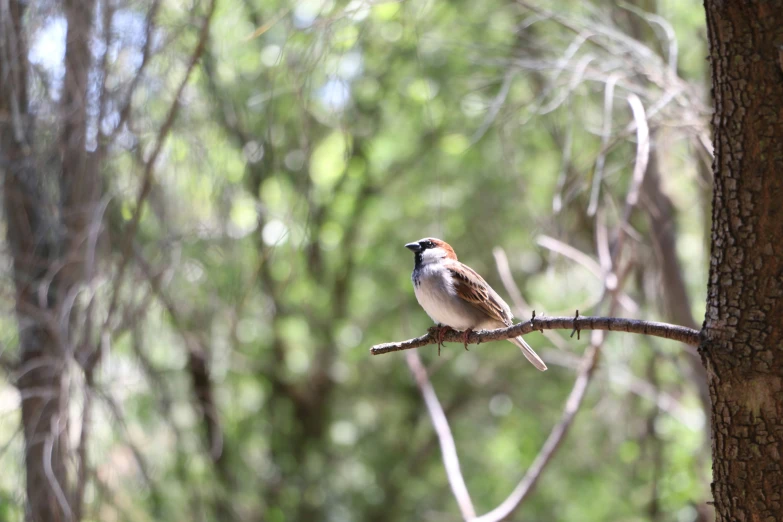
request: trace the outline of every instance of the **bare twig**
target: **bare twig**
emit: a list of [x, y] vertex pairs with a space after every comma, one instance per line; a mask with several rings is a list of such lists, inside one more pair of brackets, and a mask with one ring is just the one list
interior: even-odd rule
[[[549, 463], [566, 435], [583, 400], [589, 383], [596, 368], [605, 336], [602, 330], [612, 330], [611, 326], [607, 328], [593, 329], [590, 346], [583, 359], [583, 364], [567, 401], [560, 421], [552, 430], [544, 445], [521, 481], [505, 501], [495, 509], [473, 521], [486, 522], [497, 522], [504, 519], [518, 509], [524, 499], [532, 490], [547, 464]], [[626, 205], [623, 220], [618, 227], [618, 235], [622, 237], [638, 199], [639, 189], [649, 157], [649, 144], [647, 123], [642, 102], [632, 93], [628, 99], [639, 127], [637, 134], [638, 142], [637, 155], [633, 181], [626, 199]], [[609, 315], [613, 315], [617, 307], [624, 279], [615, 275], [617, 264], [622, 257], [623, 243], [621, 239], [612, 253], [608, 252], [608, 239], [602, 223], [601, 212], [596, 215], [597, 220], [596, 239], [604, 282], [604, 296], [611, 295]], [[697, 331], [674, 325], [673, 329], [684, 333], [688, 330], [691, 342], [698, 343], [699, 335]], [[578, 333], [582, 328], [578, 309], [574, 317], [570, 321], [574, 332]], [[545, 320], [537, 319], [534, 327], [538, 329]], [[612, 326], [614, 318], [600, 318]], [[628, 320], [640, 327], [644, 321]], [[670, 325], [655, 324], [664, 327], [662, 331], [667, 331]], [[534, 328], [530, 320], [530, 329]]]
[[63, 514], [66, 520], [73, 520], [73, 514], [66, 495], [54, 471], [53, 464], [54, 442], [55, 438], [59, 438], [62, 432], [62, 427], [57, 425], [62, 421], [57, 417], [53, 417], [52, 422], [51, 431], [45, 435], [44, 446], [43, 464], [45, 475]]
[[475, 510], [461, 472], [455, 443], [446, 416], [417, 352], [413, 351], [406, 353], [406, 361], [415, 378], [423, 397], [438, 438], [441, 449], [444, 465], [449, 483], [459, 506], [463, 519], [467, 521], [474, 520], [476, 516]]
[[606, 157], [607, 149], [611, 134], [612, 122], [612, 115], [614, 104], [614, 92], [616, 83], [622, 76], [618, 73], [614, 73], [607, 79], [605, 87], [604, 106], [604, 112], [601, 136], [601, 143], [602, 147], [596, 159], [593, 176], [593, 182], [591, 194], [587, 212], [589, 216], [594, 216], [598, 207], [598, 201]]
[[173, 125], [179, 110], [182, 94], [190, 79], [192, 73], [200, 59], [205, 49], [216, 4], [216, 0], [212, 0], [209, 5], [207, 13], [200, 31], [198, 43], [191, 56], [184, 76], [175, 95], [166, 117], [158, 132], [154, 148], [146, 163], [142, 181], [142, 187], [138, 194], [133, 216], [127, 230], [124, 257], [127, 261], [131, 253], [132, 239], [140, 220], [141, 212], [144, 201], [149, 193], [152, 183], [152, 172], [168, 135]]
[[659, 15], [653, 13], [649, 13], [630, 3], [626, 2], [620, 2], [618, 6], [644, 19], [650, 26], [657, 25], [662, 29], [665, 35], [668, 46], [668, 51], [667, 56], [669, 71], [673, 77], [677, 77], [678, 47], [675, 31], [670, 23], [666, 19]]
[[127, 445], [130, 450], [140, 474], [150, 491], [154, 491], [154, 482], [148, 465], [144, 458], [144, 454], [139, 446], [133, 442], [122, 407], [116, 401], [108, 389], [105, 390], [93, 389], [93, 393], [105, 404], [113, 420], [113, 426], [116, 426], [122, 433]]
[[545, 467], [552, 457], [563, 440], [584, 398], [588, 384], [596, 367], [600, 351], [598, 347], [592, 345], [583, 357], [583, 365], [576, 379], [573, 387], [568, 397], [560, 420], [551, 431], [542, 448], [520, 482], [508, 497], [495, 509], [475, 519], [471, 522], [496, 522], [504, 519], [510, 515], [533, 488]]
[[516, 73], [515, 69], [509, 69], [506, 73], [498, 93], [490, 106], [486, 116], [481, 126], [473, 135], [471, 139], [471, 145], [476, 144], [486, 133], [495, 121], [506, 100]]
[[[153, 40], [153, 33], [156, 26], [156, 18], [161, 3], [160, 0], [154, 0], [147, 14], [145, 24], [145, 38], [142, 50], [142, 55], [141, 62], [129, 86], [124, 100], [119, 111], [119, 121], [109, 134], [107, 141], [111, 140], [121, 131], [123, 126], [130, 116], [132, 105], [132, 100], [135, 93], [150, 60]], [[105, 66], [103, 70], [105, 76], [107, 72]], [[99, 126], [103, 122], [99, 120]]]
[[[661, 286], [660, 290], [662, 298], [661, 311], [666, 319], [676, 318], [686, 326], [693, 328], [697, 326], [691, 307], [691, 301], [683, 275], [683, 269], [676, 251], [677, 233], [675, 220], [676, 212], [672, 201], [663, 190], [660, 169], [656, 158], [653, 154], [643, 184], [645, 208], [650, 225], [650, 238], [654, 254], [654, 259], [658, 268]], [[705, 370], [697, 353], [691, 349], [686, 355], [689, 363], [691, 380], [697, 384], [705, 412], [709, 414], [711, 410]]]
[[537, 238], [536, 242], [540, 246], [570, 259], [584, 267], [599, 279], [603, 277], [603, 272], [601, 266], [593, 259], [588, 255], [574, 247], [564, 242], [546, 235], [542, 235]]
[[[537, 242], [538, 245], [570, 259], [584, 267], [599, 279], [604, 279], [603, 269], [598, 263], [589, 256], [576, 248], [552, 237], [544, 235], [538, 237]], [[638, 305], [626, 292], [619, 292], [618, 297], [621, 306], [631, 313], [636, 313], [639, 309]], [[608, 251], [605, 258], [608, 260]]]
[[90, 434], [92, 419], [92, 401], [94, 372], [91, 371], [85, 375], [84, 392], [84, 400], [80, 436], [77, 451], [77, 460], [78, 464], [77, 471], [76, 487], [74, 497], [74, 515], [75, 520], [82, 520], [85, 495], [85, 489], [87, 484], [89, 463], [88, 458], [88, 451], [87, 447]]
[[223, 442], [224, 438], [214, 399], [214, 390], [210, 375], [209, 358], [197, 336], [184, 328], [185, 321], [181, 312], [172, 298], [162, 288], [159, 278], [155, 277], [155, 272], [140, 252], [135, 250], [135, 259], [151, 286], [153, 291], [172, 318], [173, 325], [180, 335], [187, 352], [187, 367], [191, 380], [195, 399], [202, 411], [206, 438], [207, 450], [215, 463], [220, 467], [220, 471], [228, 476], [228, 468], [225, 468], [225, 459], [223, 453]]
[[[489, 341], [509, 339], [535, 331], [560, 329], [565, 330], [591, 330], [614, 331], [646, 335], [679, 341], [691, 346], [698, 346], [700, 334], [697, 330], [667, 323], [612, 317], [596, 317], [582, 316], [576, 317], [536, 317], [535, 322], [529, 321], [517, 324], [506, 328], [474, 331], [467, 336], [467, 344], [477, 344]], [[373, 346], [369, 352], [374, 355], [417, 348], [438, 342], [436, 333], [431, 329], [427, 334], [405, 341], [380, 344]], [[463, 343], [464, 334], [455, 330], [447, 330], [443, 336], [443, 341]]]
[[[555, 193], [552, 204], [552, 209], [555, 214], [559, 214], [563, 208], [565, 187], [569, 174], [573, 167], [572, 160], [572, 155], [574, 131], [574, 120], [573, 111], [569, 109], [566, 112], [567, 123], [565, 125], [565, 130], [561, 147], [562, 152], [560, 162], [560, 171], [558, 175]], [[570, 107], [571, 103], [568, 99], [565, 104]], [[553, 136], [558, 135], [553, 131]]]
[[[693, 414], [693, 410], [687, 408], [676, 398], [671, 394], [662, 390], [656, 390], [651, 383], [636, 375], [626, 366], [613, 363], [610, 371], [602, 372], [601, 376], [620, 390], [634, 395], [657, 406], [661, 411], [666, 413], [679, 423], [691, 430], [698, 431], [704, 426], [704, 418]], [[550, 354], [546, 361], [550, 367], [556, 366], [578, 372], [582, 366], [583, 357], [564, 351], [559, 351]]]
[[[496, 265], [499, 275], [506, 291], [511, 298], [514, 308], [515, 317], [520, 317], [526, 314], [531, 307], [524, 299], [518, 286], [514, 280], [505, 250], [500, 247], [493, 248], [493, 256], [495, 257]], [[562, 337], [552, 331], [542, 332], [552, 344], [561, 349], [565, 349], [566, 344]], [[533, 309], [533, 317], [531, 321], [535, 318], [535, 312]]]
[[[649, 128], [647, 122], [647, 118], [644, 107], [640, 99], [635, 94], [630, 94], [628, 98], [628, 102], [631, 107], [636, 124], [637, 144], [637, 153], [634, 168], [631, 187], [627, 195], [626, 202], [626, 213], [629, 214], [638, 202], [640, 188], [646, 172], [649, 160], [650, 150]], [[624, 221], [628, 221], [629, 218], [626, 214]]]
[[[581, 405], [600, 358], [601, 350], [605, 338], [604, 331], [594, 330], [591, 336], [591, 344], [583, 357], [583, 362], [577, 378], [566, 402], [560, 421], [554, 426], [541, 449], [522, 479], [507, 498], [496, 508], [476, 520], [483, 522], [498, 522], [508, 517], [521, 506], [522, 502], [533, 489], [544, 470], [552, 459], [568, 432], [573, 420]], [[622, 283], [622, 279], [618, 286], [603, 295], [610, 296], [609, 314], [614, 314], [618, 304], [618, 296]], [[577, 323], [580, 314], [577, 309], [574, 319], [574, 330], [578, 332], [580, 328]], [[600, 243], [607, 239], [597, 234], [598, 250], [602, 249]], [[620, 255], [619, 249], [615, 254], [615, 259], [607, 260], [611, 265]], [[605, 277], [604, 286], [608, 289], [609, 280]]]
[[24, 10], [16, 9], [12, 10], [9, 0], [1, 0], [0, 5], [0, 25], [2, 29], [0, 40], [0, 66], [7, 64], [0, 76], [0, 83], [7, 94], [7, 104], [10, 109], [11, 117], [11, 125], [14, 140], [24, 152], [29, 152], [28, 136], [26, 130], [28, 126], [24, 123], [27, 101], [27, 94], [26, 61], [22, 59], [25, 52], [19, 49], [24, 47], [24, 38], [20, 43], [21, 23], [21, 16]]
[[519, 288], [515, 282], [509, 264], [508, 258], [503, 248], [496, 246], [493, 250], [493, 255], [495, 259], [498, 272], [502, 282], [514, 305], [518, 316], [531, 308], [523, 297]]
[[[169, 108], [165, 119], [158, 132], [153, 150], [145, 164], [145, 168], [142, 177], [142, 184], [136, 199], [136, 203], [133, 214], [124, 232], [122, 248], [122, 257], [116, 274], [114, 278], [116, 282], [106, 319], [104, 323], [104, 330], [108, 329], [118, 304], [119, 289], [122, 284], [123, 277], [132, 253], [133, 239], [137, 231], [141, 216], [143, 205], [151, 190], [154, 166], [159, 156], [176, 119], [180, 106], [180, 100], [193, 72], [205, 49], [208, 38], [217, 0], [211, 0], [200, 31], [198, 42], [191, 55], [183, 78], [180, 83]], [[93, 366], [97, 360], [97, 353], [92, 362]], [[154, 11], [149, 15], [154, 18]]]

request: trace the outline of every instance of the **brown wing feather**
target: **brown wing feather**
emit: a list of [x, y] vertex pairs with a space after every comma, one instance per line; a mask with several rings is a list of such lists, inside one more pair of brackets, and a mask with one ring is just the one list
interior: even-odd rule
[[459, 267], [449, 267], [456, 292], [459, 297], [477, 308], [490, 317], [508, 325], [512, 324], [507, 311], [495, 293], [482, 277], [472, 269], [461, 263]]

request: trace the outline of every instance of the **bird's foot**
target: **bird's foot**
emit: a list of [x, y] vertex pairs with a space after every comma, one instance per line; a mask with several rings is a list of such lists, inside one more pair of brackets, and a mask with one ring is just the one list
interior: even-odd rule
[[438, 348], [438, 356], [440, 356], [441, 347], [443, 346], [443, 342], [447, 331], [451, 330], [451, 328], [441, 324], [432, 327], [430, 330], [434, 330], [435, 336], [437, 342]]
[[472, 328], [469, 328], [463, 332], [463, 341], [464, 347], [466, 351], [469, 351], [467, 346], [468, 344], [468, 340], [470, 335], [473, 331]]

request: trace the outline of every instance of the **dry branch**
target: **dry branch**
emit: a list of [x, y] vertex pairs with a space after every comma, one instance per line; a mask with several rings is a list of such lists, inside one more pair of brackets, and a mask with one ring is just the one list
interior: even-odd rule
[[[132, 255], [132, 249], [133, 241], [138, 229], [144, 204], [152, 189], [154, 167], [177, 117], [183, 92], [188, 84], [192, 75], [204, 52], [210, 32], [211, 25], [216, 6], [217, 0], [211, 0], [200, 29], [197, 43], [189, 58], [185, 72], [156, 136], [155, 144], [149, 157], [145, 162], [140, 188], [136, 199], [134, 211], [128, 224], [124, 230], [121, 242], [121, 251], [122, 255], [114, 278], [115, 284], [101, 335], [111, 327], [111, 322], [118, 306], [119, 293], [128, 264]], [[152, 30], [149, 25], [155, 17], [157, 6], [157, 2], [149, 13], [148, 31]], [[97, 364], [100, 352], [96, 351], [91, 360], [87, 362], [87, 367], [93, 366]]]
[[467, 521], [475, 519], [476, 513], [461, 471], [455, 442], [446, 415], [427, 374], [427, 370], [422, 363], [416, 351], [406, 353], [406, 360], [421, 392], [437, 435], [448, 480], [459, 507], [463, 519]]
[[[467, 344], [479, 344], [486, 341], [505, 340], [535, 331], [552, 330], [556, 329], [577, 331], [586, 330], [595, 330], [614, 331], [646, 335], [679, 341], [692, 346], [698, 346], [700, 339], [699, 331], [681, 326], [658, 322], [612, 317], [540, 317], [502, 329], [473, 331], [467, 337]], [[406, 350], [437, 343], [436, 328], [431, 328], [427, 334], [406, 341], [378, 344], [370, 349], [371, 354], [376, 355], [392, 352]], [[442, 337], [444, 342], [463, 343], [465, 335], [455, 330], [447, 330]]]
[[578, 374], [573, 387], [566, 401], [560, 421], [554, 426], [541, 449], [521, 480], [506, 500], [493, 510], [472, 520], [471, 522], [498, 522], [505, 519], [514, 512], [533, 489], [542, 473], [557, 451], [560, 445], [565, 438], [574, 419], [581, 406], [591, 379], [596, 368], [600, 353], [600, 346], [590, 346], [588, 350], [583, 357], [582, 367]]

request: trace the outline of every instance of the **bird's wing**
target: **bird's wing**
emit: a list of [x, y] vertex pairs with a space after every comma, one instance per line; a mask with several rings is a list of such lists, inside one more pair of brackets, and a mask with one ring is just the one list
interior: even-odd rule
[[458, 297], [485, 313], [489, 317], [497, 320], [506, 325], [512, 325], [512, 317], [508, 306], [477, 272], [462, 263], [457, 262], [448, 264], [448, 270], [451, 275], [454, 287]]

